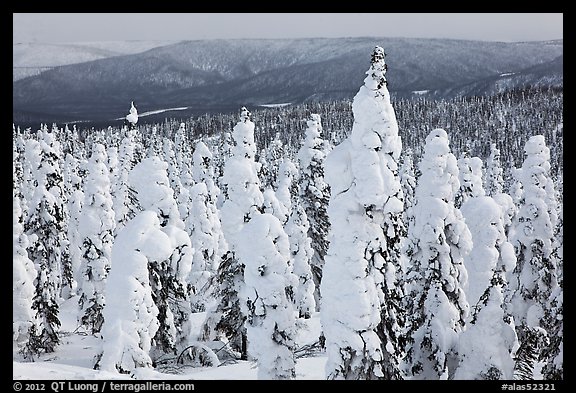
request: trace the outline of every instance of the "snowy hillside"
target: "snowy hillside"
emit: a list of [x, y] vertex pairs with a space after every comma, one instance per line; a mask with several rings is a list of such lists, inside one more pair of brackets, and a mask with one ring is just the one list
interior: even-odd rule
[[53, 44], [43, 43], [21, 43], [13, 44], [13, 81], [19, 80], [29, 76], [37, 75], [54, 67], [79, 63], [122, 55], [139, 53], [154, 48], [174, 43], [174, 41], [106, 41], [104, 42], [82, 42]]
[[[446, 98], [464, 95], [481, 95], [498, 91], [497, 85], [504, 83], [509, 87], [532, 84], [563, 85], [562, 62], [551, 63], [563, 54], [563, 41], [510, 43], [435, 39], [368, 37], [363, 38], [346, 38], [222, 40], [185, 41], [130, 55], [103, 59], [53, 69], [38, 76], [14, 82], [14, 121], [36, 118], [41, 121], [108, 120], [115, 118], [113, 108], [123, 105], [126, 101], [135, 100], [154, 110], [172, 107], [191, 107], [195, 114], [209, 112], [228, 112], [243, 105], [259, 105], [352, 99], [368, 64], [363, 54], [377, 45], [384, 46], [389, 59], [389, 86], [392, 96], [414, 98], [414, 91], [427, 91], [426, 95], [433, 98]], [[540, 67], [540, 75], [528, 74], [523, 71], [534, 66]]]

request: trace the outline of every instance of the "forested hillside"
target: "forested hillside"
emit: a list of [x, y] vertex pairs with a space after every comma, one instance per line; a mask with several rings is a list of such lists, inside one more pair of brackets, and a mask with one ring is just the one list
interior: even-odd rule
[[[99, 129], [55, 124], [13, 129], [13, 357], [16, 362], [41, 361], [61, 350], [65, 335], [81, 334], [102, 338], [91, 368], [130, 376], [141, 368], [186, 373], [185, 367], [211, 367], [230, 361], [254, 361], [259, 379], [294, 379], [296, 356], [326, 356], [326, 379], [563, 379], [563, 89], [539, 86], [514, 89], [491, 95], [438, 100], [390, 98], [384, 49], [374, 48], [366, 75], [353, 100], [318, 102], [261, 109], [240, 106], [236, 114], [210, 114], [149, 124], [138, 123], [138, 101], [121, 109], [129, 112], [124, 125]], [[316, 341], [305, 348], [296, 346], [299, 325], [317, 316], [322, 324]], [[61, 332], [60, 307], [64, 302], [76, 301], [76, 332]], [[201, 315], [202, 327], [191, 324]]]

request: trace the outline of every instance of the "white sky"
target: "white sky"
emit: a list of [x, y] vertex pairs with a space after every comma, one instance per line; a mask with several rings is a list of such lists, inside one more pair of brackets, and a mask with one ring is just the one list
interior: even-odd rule
[[13, 42], [68, 42], [134, 40], [188, 40], [218, 38], [281, 38], [370, 36], [391, 37], [448, 38], [507, 42], [563, 39], [563, 13], [557, 13], [13, 13]]

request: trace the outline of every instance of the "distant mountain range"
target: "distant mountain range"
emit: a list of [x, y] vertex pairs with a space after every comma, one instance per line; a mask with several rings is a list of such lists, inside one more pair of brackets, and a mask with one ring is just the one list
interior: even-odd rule
[[107, 52], [103, 45], [97, 53], [103, 58], [50, 67], [41, 73], [13, 81], [13, 119], [14, 123], [93, 121], [113, 120], [126, 115], [133, 100], [141, 113], [158, 111], [167, 118], [166, 108], [179, 108], [178, 116], [209, 112], [238, 110], [240, 106], [254, 107], [263, 105], [344, 99], [351, 99], [359, 89], [369, 65], [371, 50], [377, 45], [384, 47], [387, 55], [389, 89], [394, 97], [417, 97], [421, 95], [436, 98], [448, 98], [465, 95], [484, 95], [523, 85], [563, 86], [563, 40], [509, 43], [442, 39], [390, 38], [358, 38], [258, 39], [184, 41], [125, 55]]
[[115, 41], [93, 42], [61, 43], [17, 43], [13, 45], [13, 81], [19, 80], [29, 76], [34, 76], [58, 66], [73, 64], [123, 55], [138, 53], [157, 47], [174, 43], [177, 41], [158, 40], [156, 41]]

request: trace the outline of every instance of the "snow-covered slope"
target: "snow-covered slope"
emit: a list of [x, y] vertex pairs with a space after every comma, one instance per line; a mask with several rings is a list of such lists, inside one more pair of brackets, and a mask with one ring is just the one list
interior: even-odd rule
[[[169, 373], [151, 369], [141, 369], [134, 376], [93, 369], [94, 359], [100, 348], [101, 338], [85, 334], [83, 330], [78, 328], [78, 324], [76, 320], [78, 301], [78, 297], [73, 297], [60, 305], [60, 314], [62, 338], [62, 343], [53, 354], [44, 354], [34, 362], [21, 362], [17, 360], [13, 360], [13, 380], [116, 380], [120, 379], [155, 380], [257, 380], [257, 371], [256, 362], [248, 361], [241, 361], [216, 367], [200, 367], [196, 368], [184, 367], [177, 372]], [[324, 367], [326, 362], [326, 357], [322, 352], [319, 356], [303, 357], [297, 359], [296, 366], [296, 379], [311, 380], [318, 380], [325, 379]], [[310, 320], [298, 319], [296, 343], [300, 347], [317, 341], [320, 334], [320, 325], [319, 314], [315, 313]], [[205, 317], [205, 313], [196, 313], [191, 315], [192, 326], [199, 331]]]
[[[413, 92], [427, 90], [430, 97], [445, 98], [464, 95], [480, 95], [499, 90], [498, 86], [526, 85], [538, 82], [557, 86], [563, 83], [562, 62], [557, 59], [563, 55], [563, 40], [540, 42], [511, 43], [436, 39], [366, 37], [350, 38], [219, 40], [184, 41], [135, 54], [112, 57], [54, 68], [36, 76], [17, 81], [13, 84], [14, 121], [36, 118], [40, 121], [105, 120], [116, 118], [118, 108], [133, 100], [149, 110], [184, 106], [196, 108], [199, 114], [209, 111], [224, 111], [243, 106], [287, 102], [298, 103], [352, 98], [362, 81], [368, 65], [367, 56], [376, 45], [384, 47], [389, 61], [388, 82], [392, 96], [414, 96]], [[538, 72], [525, 73], [531, 67], [539, 67]]]
[[54, 67], [79, 63], [122, 55], [139, 53], [154, 48], [175, 43], [171, 41], [153, 40], [155, 41], [113, 41], [91, 42], [63, 43], [21, 43], [13, 44], [13, 81], [39, 74]]

